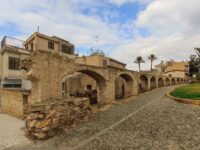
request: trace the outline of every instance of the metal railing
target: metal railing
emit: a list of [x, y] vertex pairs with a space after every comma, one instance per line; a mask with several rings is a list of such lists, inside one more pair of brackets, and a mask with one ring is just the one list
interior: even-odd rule
[[1, 42], [1, 49], [2, 49], [6, 46], [11, 46], [19, 48], [25, 49], [25, 42], [23, 41], [12, 37], [4, 36], [4, 37]]

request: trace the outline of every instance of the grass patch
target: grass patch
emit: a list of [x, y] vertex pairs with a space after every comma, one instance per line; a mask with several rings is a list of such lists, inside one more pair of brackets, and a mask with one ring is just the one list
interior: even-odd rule
[[196, 100], [200, 100], [200, 83], [196, 83], [192, 84], [189, 84], [185, 86], [177, 88], [170, 93], [170, 95], [171, 95], [175, 97], [189, 99]]

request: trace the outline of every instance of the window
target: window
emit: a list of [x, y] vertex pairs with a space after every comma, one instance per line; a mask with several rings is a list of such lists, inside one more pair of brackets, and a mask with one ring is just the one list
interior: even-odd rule
[[31, 51], [33, 51], [33, 43], [31, 43]]
[[62, 82], [62, 96], [65, 97], [66, 95], [66, 82]]
[[3, 88], [21, 88], [21, 84], [3, 84]]
[[86, 86], [87, 90], [92, 90], [92, 85], [88, 85]]
[[73, 51], [71, 47], [64, 44], [62, 44], [62, 52], [65, 53], [69, 54], [73, 54]]
[[9, 57], [9, 69], [14, 70], [19, 70], [20, 68], [20, 58], [13, 57]]
[[28, 95], [23, 95], [23, 105], [27, 105], [28, 103]]
[[54, 43], [49, 41], [48, 44], [48, 48], [53, 50], [54, 48]]

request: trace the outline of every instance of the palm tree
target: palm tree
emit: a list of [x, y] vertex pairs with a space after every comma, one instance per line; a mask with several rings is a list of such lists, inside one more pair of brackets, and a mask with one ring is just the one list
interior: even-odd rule
[[145, 62], [142, 57], [143, 56], [138, 56], [138, 58], [137, 56], [134, 62], [134, 63], [138, 64], [139, 70], [140, 73], [140, 65], [141, 63], [145, 63]]
[[148, 58], [151, 62], [151, 68], [150, 68], [152, 72], [153, 68], [152, 70], [153, 62], [153, 61], [157, 59], [157, 57], [153, 54], [151, 54]]
[[195, 48], [197, 56], [198, 57], [197, 60], [198, 61], [200, 62], [200, 48]]
[[198, 56], [199, 58], [200, 56], [200, 48], [195, 48], [196, 52]]

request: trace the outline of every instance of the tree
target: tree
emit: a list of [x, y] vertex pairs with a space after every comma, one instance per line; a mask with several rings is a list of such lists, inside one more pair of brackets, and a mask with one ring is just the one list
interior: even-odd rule
[[196, 55], [192, 55], [190, 56], [189, 67], [189, 73], [191, 77], [192, 75], [197, 73], [198, 71], [198, 69], [197, 64], [198, 66], [197, 56]]
[[142, 57], [143, 56], [138, 56], [138, 58], [137, 56], [134, 62], [134, 63], [138, 64], [139, 70], [140, 73], [140, 67], [141, 63], [145, 63], [145, 62]]
[[152, 65], [153, 67], [153, 61], [157, 59], [157, 57], [153, 54], [151, 54], [148, 58], [151, 62], [151, 69], [150, 67], [151, 71], [153, 70]]
[[101, 50], [97, 50], [92, 52], [91, 52], [90, 56], [100, 55], [105, 56], [105, 53]]
[[194, 48], [198, 57], [199, 59], [200, 57], [200, 48]]

